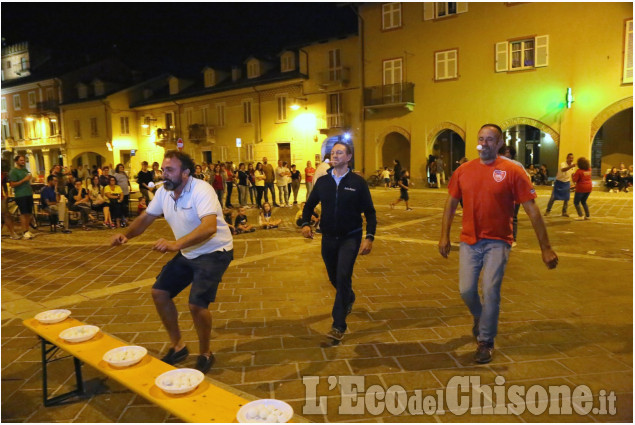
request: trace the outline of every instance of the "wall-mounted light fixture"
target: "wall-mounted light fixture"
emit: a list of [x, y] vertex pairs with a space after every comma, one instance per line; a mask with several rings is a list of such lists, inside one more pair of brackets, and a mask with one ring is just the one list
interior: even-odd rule
[[290, 107], [293, 110], [297, 110], [301, 108], [302, 104], [304, 104], [306, 110], [306, 106], [307, 98], [303, 97], [298, 97], [300, 98], [294, 98], [294, 100]]
[[567, 108], [571, 108], [571, 104], [574, 102], [574, 98], [572, 94], [572, 90], [571, 88], [567, 88], [566, 97], [566, 102]]
[[111, 142], [106, 142], [106, 145], [108, 149], [108, 151], [112, 151], [111, 152], [113, 151], [113, 147]]

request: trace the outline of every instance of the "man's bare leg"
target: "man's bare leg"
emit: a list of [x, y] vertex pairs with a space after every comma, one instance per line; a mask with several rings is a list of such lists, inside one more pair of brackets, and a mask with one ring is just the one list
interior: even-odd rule
[[176, 352], [180, 351], [185, 345], [182, 339], [178, 323], [178, 312], [169, 292], [157, 289], [152, 289], [152, 296], [156, 309], [169, 336], [172, 346]]
[[190, 311], [192, 315], [193, 321], [198, 335], [200, 354], [207, 355], [211, 354], [210, 349], [210, 343], [212, 319], [210, 311], [206, 308], [201, 307], [193, 304], [189, 304]]

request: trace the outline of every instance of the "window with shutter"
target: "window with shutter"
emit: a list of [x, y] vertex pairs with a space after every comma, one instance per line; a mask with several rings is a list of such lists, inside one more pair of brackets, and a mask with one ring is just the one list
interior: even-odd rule
[[454, 79], [458, 77], [458, 50], [454, 49], [453, 50], [449, 50], [435, 53], [435, 80], [439, 80]]
[[627, 21], [625, 25], [624, 56], [623, 72], [622, 83], [633, 83], [633, 19]]
[[445, 17], [467, 12], [468, 8], [468, 2], [425, 2], [423, 5], [424, 16], [424, 20], [431, 20]]
[[496, 44], [496, 72], [500, 72], [507, 71], [508, 55], [508, 42], [500, 42]]
[[544, 35], [523, 39], [516, 39], [512, 41], [496, 43], [496, 63], [495, 68], [496, 72], [524, 70], [547, 66], [549, 57], [549, 35]]

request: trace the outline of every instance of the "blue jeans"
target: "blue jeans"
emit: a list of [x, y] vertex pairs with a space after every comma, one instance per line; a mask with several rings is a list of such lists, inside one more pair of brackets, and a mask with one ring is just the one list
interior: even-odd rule
[[[496, 336], [500, 306], [500, 291], [505, 268], [508, 260], [511, 247], [508, 243], [500, 240], [483, 239], [472, 245], [461, 242], [460, 247], [459, 280], [459, 288], [461, 296], [474, 318], [475, 323], [479, 323], [479, 331], [478, 340], [493, 343]], [[478, 290], [478, 281], [483, 269], [482, 286], [483, 300], [481, 301]]]
[[328, 276], [331, 283], [336, 290], [336, 294], [332, 311], [333, 323], [332, 327], [337, 329], [342, 332], [346, 331], [347, 327], [345, 319], [347, 306], [356, 299], [352, 287], [352, 277], [354, 264], [361, 244], [362, 231], [356, 234], [346, 237], [336, 237], [323, 235], [322, 239], [321, 252], [326, 267]]
[[590, 194], [590, 192], [586, 193], [580, 193], [576, 192], [574, 196], [574, 205], [575, 207], [579, 217], [583, 217], [582, 210], [580, 207], [581, 202], [584, 209], [585, 214], [587, 218], [590, 217], [589, 208], [588, 210], [587, 200]]

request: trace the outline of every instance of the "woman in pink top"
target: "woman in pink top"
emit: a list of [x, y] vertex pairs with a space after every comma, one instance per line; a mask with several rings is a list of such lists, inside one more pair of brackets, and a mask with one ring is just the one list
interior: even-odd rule
[[[577, 220], [589, 220], [590, 218], [589, 210], [587, 204], [587, 200], [592, 190], [592, 182], [591, 177], [592, 173], [589, 160], [581, 156], [577, 161], [578, 170], [573, 174], [572, 179], [575, 184], [575, 188], [574, 205], [578, 214]], [[585, 215], [583, 218], [582, 209], [579, 207], [581, 202], [584, 209]]]

